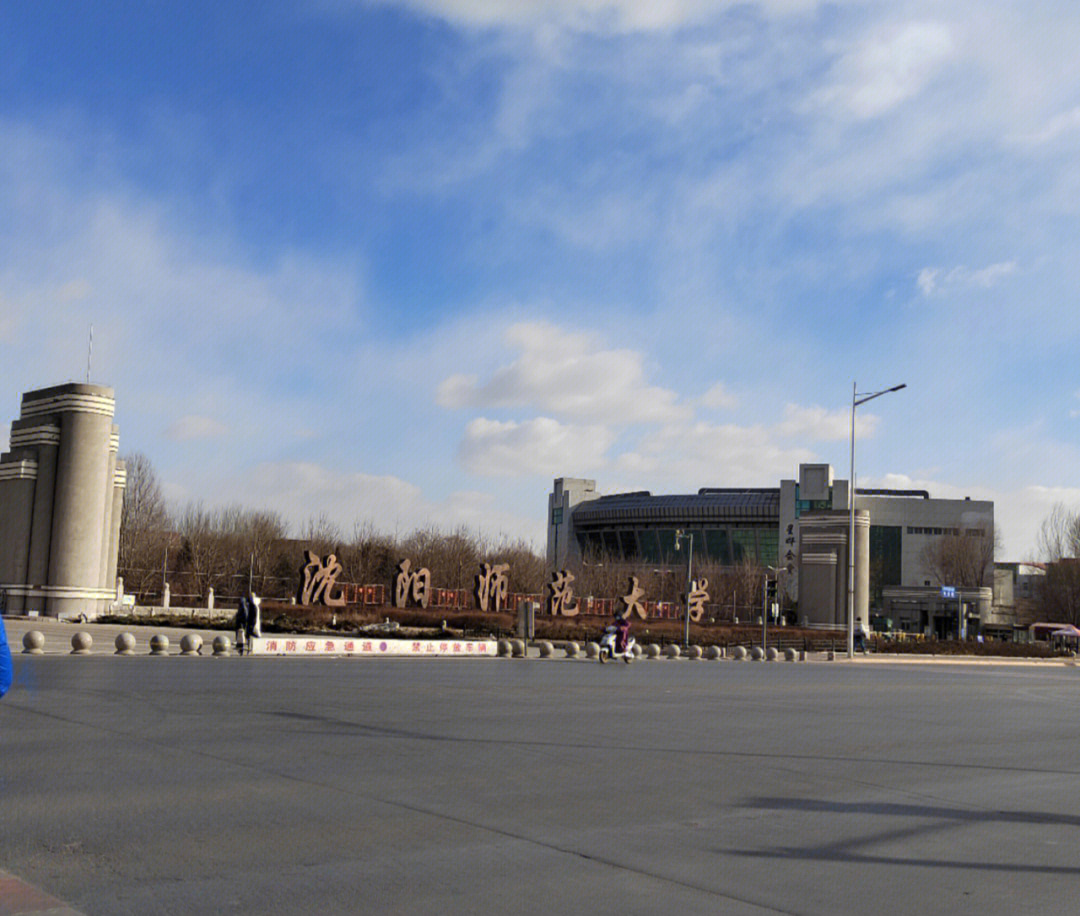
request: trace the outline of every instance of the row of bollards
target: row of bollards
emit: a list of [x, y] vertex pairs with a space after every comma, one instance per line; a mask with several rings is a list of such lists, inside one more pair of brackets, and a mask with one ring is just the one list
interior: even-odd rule
[[[45, 637], [41, 631], [31, 629], [23, 637], [23, 654], [34, 655], [42, 655], [44, 651]], [[198, 633], [189, 633], [181, 637], [180, 644], [180, 656], [194, 656], [202, 654], [203, 640]], [[71, 638], [71, 655], [92, 655], [93, 638], [88, 632], [78, 631]], [[115, 655], [128, 656], [136, 655], [137, 640], [131, 632], [122, 632], [115, 637]], [[149, 641], [149, 656], [169, 656], [170, 641], [167, 635], [159, 633], [152, 636]], [[233, 646], [229, 637], [222, 635], [214, 637], [212, 647], [214, 656], [222, 657], [231, 655]]]
[[[658, 644], [652, 643], [645, 646], [635, 645], [634, 653], [637, 658], [657, 659], [663, 655], [669, 659], [697, 659], [718, 660], [722, 658], [776, 661], [781, 655], [774, 646], [764, 651], [757, 645], [748, 650], [743, 645], [722, 649], [715, 645], [704, 648], [693, 644], [685, 649], [673, 643], [662, 648]], [[500, 657], [527, 658], [528, 648], [525, 639], [499, 639], [496, 653]], [[598, 658], [600, 650], [599, 643], [587, 642], [583, 649], [576, 641], [567, 641], [562, 647], [566, 658]], [[30, 630], [23, 636], [23, 654], [43, 655], [45, 640], [44, 635], [39, 630]], [[93, 638], [88, 632], [78, 631], [71, 638], [71, 655], [92, 655]], [[187, 633], [180, 640], [180, 656], [202, 655], [203, 639], [196, 633]], [[124, 631], [115, 637], [115, 655], [130, 656], [136, 654], [136, 640], [133, 634]], [[149, 654], [155, 656], [169, 655], [170, 641], [168, 635], [157, 633], [149, 639]], [[218, 635], [213, 639], [212, 648], [214, 657], [226, 657], [233, 654], [233, 644], [228, 636]], [[556, 649], [551, 641], [541, 640], [535, 643], [541, 658], [552, 658]], [[806, 659], [806, 653], [790, 647], [783, 651], [784, 660], [791, 662]]]
[[[763, 651], [761, 647], [755, 646], [748, 651], [743, 645], [723, 649], [715, 645], [704, 648], [693, 644], [685, 649], [675, 644], [670, 644], [662, 648], [654, 643], [645, 646], [635, 645], [634, 650], [635, 657], [653, 659], [663, 656], [669, 659], [685, 658], [689, 660], [701, 659], [714, 660], [725, 658], [736, 660], [746, 659], [774, 661], [780, 659], [780, 653], [775, 646]], [[497, 644], [497, 653], [499, 657], [527, 658], [527, 646], [524, 639], [510, 639], [500, 639]], [[599, 656], [600, 648], [597, 642], [587, 642], [583, 649], [576, 641], [568, 641], [562, 646], [566, 658], [586, 657], [593, 660]], [[790, 662], [805, 661], [807, 652], [789, 647], [783, 650], [783, 660]], [[535, 643], [541, 658], [553, 658], [555, 647], [551, 641], [541, 640]]]

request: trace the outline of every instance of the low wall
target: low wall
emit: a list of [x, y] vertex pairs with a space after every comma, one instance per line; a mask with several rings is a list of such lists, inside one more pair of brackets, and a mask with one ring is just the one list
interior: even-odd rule
[[215, 608], [199, 607], [189, 607], [136, 606], [129, 608], [112, 610], [108, 613], [112, 616], [151, 617], [164, 616], [215, 621], [230, 621], [236, 617], [236, 609], [228, 607]]

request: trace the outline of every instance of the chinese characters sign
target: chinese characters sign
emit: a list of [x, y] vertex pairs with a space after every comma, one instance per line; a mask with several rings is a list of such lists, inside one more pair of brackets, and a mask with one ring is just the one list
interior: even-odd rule
[[336, 580], [342, 569], [341, 565], [334, 554], [328, 554], [324, 560], [310, 550], [304, 550], [305, 562], [301, 571], [301, 585], [297, 601], [304, 606], [319, 604], [329, 607], [345, 607], [345, 599], [336, 585]]

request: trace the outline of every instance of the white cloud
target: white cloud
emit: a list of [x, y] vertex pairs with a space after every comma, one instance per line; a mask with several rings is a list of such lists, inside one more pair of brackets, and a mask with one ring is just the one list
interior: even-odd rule
[[[850, 412], [846, 410], [837, 410], [831, 411], [817, 406], [805, 407], [794, 404], [785, 405], [783, 420], [775, 428], [779, 436], [815, 441], [835, 441], [850, 439]], [[858, 418], [858, 433], [862, 436], [873, 436], [878, 424], [878, 418], [872, 414], [860, 414]]]
[[502, 476], [553, 475], [567, 472], [568, 467], [577, 473], [593, 470], [605, 464], [605, 454], [615, 438], [605, 426], [580, 426], [564, 425], [550, 418], [539, 417], [522, 423], [510, 421], [502, 422], [479, 418], [472, 420], [467, 426], [459, 450], [459, 457], [464, 467], [472, 474]]
[[860, 120], [879, 117], [903, 102], [918, 95], [954, 56], [956, 48], [951, 30], [945, 23], [932, 22], [911, 22], [866, 39], [843, 55], [834, 66], [834, 82], [813, 97], [817, 103], [840, 111]]
[[[676, 29], [701, 23], [732, 8], [746, 5], [745, 0], [665, 0], [661, 2], [643, 2], [639, 0], [490, 0], [372, 0], [387, 5], [398, 5], [466, 27], [525, 29], [558, 27], [590, 32], [644, 32]], [[756, 0], [751, 4], [769, 16], [783, 16], [802, 13], [816, 8], [820, 0]]]
[[738, 406], [738, 398], [726, 388], [723, 383], [717, 382], [698, 400], [698, 404], [702, 407], [713, 409], [733, 409]]
[[940, 274], [940, 270], [932, 268], [924, 268], [920, 272], [917, 278], [917, 285], [924, 296], [931, 296], [937, 287], [937, 278]]
[[940, 268], [924, 268], [919, 272], [916, 283], [921, 293], [926, 297], [956, 289], [972, 288], [989, 289], [1017, 271], [1017, 262], [1012, 260], [991, 264], [983, 268], [973, 270], [963, 266], [957, 266], [944, 273]]
[[625, 478], [631, 478], [647, 488], [699, 488], [703, 486], [771, 486], [777, 480], [790, 477], [796, 472], [798, 463], [817, 459], [814, 453], [803, 447], [785, 447], [777, 442], [773, 431], [763, 426], [718, 425], [705, 422], [674, 424], [646, 436], [634, 450], [619, 454], [615, 466]]
[[590, 420], [619, 425], [640, 422], [661, 422], [688, 415], [687, 407], [677, 405], [674, 391], [646, 384], [642, 354], [636, 351], [600, 349], [592, 335], [562, 330], [546, 322], [516, 323], [504, 335], [507, 345], [522, 352], [515, 361], [495, 371], [487, 383], [480, 383], [476, 376], [454, 375], [443, 380], [436, 395], [440, 405], [453, 408], [527, 408], [577, 420]]
[[1016, 138], [1019, 143], [1032, 146], [1039, 146], [1053, 142], [1062, 136], [1075, 133], [1080, 127], [1080, 106], [1078, 106], [1052, 116], [1036, 131], [1021, 135]]
[[188, 415], [180, 418], [168, 427], [165, 433], [165, 437], [173, 441], [179, 442], [217, 438], [227, 435], [229, 431], [228, 427], [219, 421], [209, 417], [197, 415]]
[[396, 476], [337, 471], [313, 462], [264, 462], [240, 476], [219, 481], [220, 489], [207, 495], [223, 504], [238, 501], [249, 507], [271, 507], [282, 514], [294, 531], [300, 531], [307, 520], [324, 516], [348, 535], [357, 523], [372, 522], [378, 530], [402, 533], [433, 525], [447, 531], [462, 525], [483, 534], [501, 533], [540, 544], [543, 531], [543, 513], [533, 517], [515, 515], [500, 505], [492, 494], [466, 490], [453, 491], [445, 499], [433, 500], [426, 496], [421, 488]]

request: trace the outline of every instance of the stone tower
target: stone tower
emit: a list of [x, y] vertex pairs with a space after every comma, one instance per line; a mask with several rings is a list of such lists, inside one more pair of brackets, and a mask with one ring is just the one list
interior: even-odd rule
[[112, 388], [72, 383], [25, 393], [22, 397], [20, 417], [11, 424], [10, 451], [0, 455], [0, 586], [8, 613], [35, 612], [54, 617], [97, 616], [115, 596], [121, 508], [126, 478], [123, 462], [117, 461], [118, 429], [112, 424], [115, 402]]

